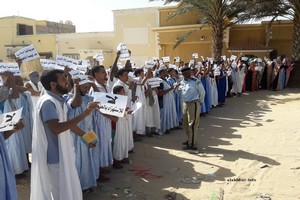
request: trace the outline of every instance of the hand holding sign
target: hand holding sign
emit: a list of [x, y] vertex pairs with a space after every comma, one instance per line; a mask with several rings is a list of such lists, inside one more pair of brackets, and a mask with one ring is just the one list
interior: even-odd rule
[[100, 105], [99, 104], [101, 103], [97, 102], [92, 102], [88, 103], [86, 110], [83, 112], [87, 115], [88, 115], [94, 110], [100, 109]]
[[22, 62], [24, 62], [34, 60], [40, 57], [38, 53], [33, 45], [32, 45], [25, 47], [21, 49], [15, 53], [16, 58], [22, 60]]
[[0, 132], [7, 131], [9, 131], [17, 128], [17, 130], [21, 128], [22, 128], [22, 123], [20, 122], [22, 113], [22, 108], [18, 109], [18, 110], [0, 115]]

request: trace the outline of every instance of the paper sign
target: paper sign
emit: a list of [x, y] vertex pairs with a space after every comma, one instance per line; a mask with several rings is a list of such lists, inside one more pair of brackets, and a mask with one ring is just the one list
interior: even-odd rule
[[71, 70], [69, 73], [73, 79], [74, 78], [79, 77], [79, 75], [83, 75], [83, 73], [81, 71], [77, 70]]
[[170, 62], [170, 57], [168, 56], [166, 57], [162, 57], [164, 63], [166, 63]]
[[242, 57], [241, 60], [243, 61], [247, 61], [248, 59], [248, 57]]
[[224, 55], [220, 57], [223, 59], [221, 60], [226, 61], [226, 55]]
[[142, 107], [142, 103], [141, 102], [137, 102], [133, 103], [132, 101], [131, 106], [132, 114], [133, 114]]
[[126, 109], [128, 96], [117, 95], [108, 93], [95, 92], [93, 96], [94, 96], [94, 102], [100, 102], [100, 111], [101, 113], [115, 116], [119, 117], [123, 117]]
[[38, 53], [33, 45], [32, 45], [25, 47], [21, 49], [15, 53], [16, 58], [21, 59], [23, 63], [24, 62], [34, 60], [40, 57]]
[[205, 60], [203, 56], [202, 55], [201, 58], [204, 62]]
[[79, 85], [82, 85], [88, 83], [94, 83], [89, 79], [88, 75], [87, 75], [82, 74], [77, 76], [80, 80]]
[[153, 60], [148, 60], [150, 61], [146, 61], [145, 64], [145, 68], [150, 69], [148, 68], [153, 68], [157, 63], [157, 62]]
[[13, 129], [15, 124], [17, 124], [21, 118], [22, 114], [22, 109], [24, 108], [21, 108], [17, 110], [12, 112], [2, 114], [1, 116], [0, 114], [0, 132], [12, 130]]
[[124, 43], [120, 43], [117, 48], [117, 51], [120, 51], [120, 60], [130, 60], [130, 55], [129, 51], [127, 47]]
[[162, 81], [160, 78], [151, 78], [147, 80], [147, 84], [151, 86], [157, 86], [158, 85], [159, 86]]
[[66, 67], [70, 67], [75, 65], [76, 66], [78, 65], [78, 61], [74, 59], [68, 57], [57, 55], [56, 57], [56, 61], [58, 66]]
[[75, 67], [79, 70], [85, 72], [87, 71], [87, 68], [91, 68], [91, 65], [89, 60], [78, 60], [77, 63], [78, 61], [78, 65]]
[[237, 56], [233, 55], [231, 55], [230, 59], [231, 61], [235, 61], [237, 58]]
[[0, 62], [0, 72], [10, 72], [15, 76], [21, 76], [21, 72], [19, 68], [18, 63], [8, 63]]
[[100, 62], [103, 61], [104, 61], [104, 57], [102, 53], [98, 54], [95, 54], [97, 55], [93, 56], [94, 59]]
[[174, 59], [176, 63], [179, 63], [180, 61], [180, 57], [175, 57]]
[[193, 58], [198, 59], [198, 53], [193, 53], [192, 56]]
[[40, 59], [40, 62], [44, 70], [55, 69], [55, 68], [57, 65], [56, 61], [55, 60], [45, 59]]

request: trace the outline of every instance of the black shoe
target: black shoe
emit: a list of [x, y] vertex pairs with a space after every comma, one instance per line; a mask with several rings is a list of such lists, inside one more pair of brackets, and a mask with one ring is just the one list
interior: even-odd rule
[[170, 134], [170, 130], [167, 130], [163, 133], [166, 134]]
[[188, 141], [186, 141], [181, 144], [183, 145], [188, 145]]
[[151, 137], [153, 137], [153, 134], [149, 133], [146, 133], [146, 136]]
[[139, 142], [143, 140], [142, 138], [138, 137], [134, 138], [133, 139], [134, 142]]
[[134, 151], [133, 149], [127, 152], [131, 154], [135, 152]]
[[197, 150], [197, 147], [193, 147], [188, 145], [188, 146], [183, 147], [182, 149], [185, 150]]
[[160, 135], [158, 132], [154, 131], [150, 133], [153, 135]]

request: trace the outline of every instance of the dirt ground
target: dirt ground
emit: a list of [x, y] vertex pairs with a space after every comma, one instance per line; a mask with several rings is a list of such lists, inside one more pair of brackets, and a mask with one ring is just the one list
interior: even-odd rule
[[[245, 93], [240, 97], [226, 99], [226, 105], [221, 108], [215, 108], [207, 115], [201, 118], [199, 145], [199, 151], [182, 151], [182, 144], [186, 139], [185, 133], [181, 130], [172, 131], [171, 134], [150, 138], [146, 137], [140, 142], [135, 142], [134, 154], [130, 154], [131, 163], [118, 170], [110, 168], [111, 173], [106, 175], [112, 179], [108, 182], [100, 185], [91, 193], [84, 196], [84, 200], [109, 200], [113, 199], [126, 200], [216, 200], [220, 199], [227, 200], [293, 200], [300, 199], [300, 115], [300, 89], [286, 89], [282, 91], [268, 91], [262, 90], [258, 92]], [[29, 174], [17, 178], [17, 184], [19, 199], [28, 200], [30, 191]]]

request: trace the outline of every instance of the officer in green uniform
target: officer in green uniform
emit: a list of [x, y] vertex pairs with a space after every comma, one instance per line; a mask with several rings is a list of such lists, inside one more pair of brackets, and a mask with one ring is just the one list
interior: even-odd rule
[[201, 82], [201, 81], [195, 78], [191, 77], [191, 71], [189, 67], [184, 67], [181, 71], [184, 78], [180, 83], [179, 90], [181, 93], [183, 104], [182, 113], [183, 111], [183, 127], [186, 133], [188, 138], [188, 142], [182, 143], [188, 145], [182, 148], [186, 150], [190, 149], [193, 150], [197, 150], [197, 143], [199, 131], [200, 117], [201, 104], [204, 100], [205, 95], [205, 91]]

